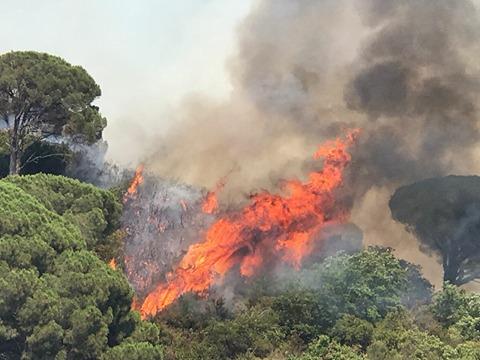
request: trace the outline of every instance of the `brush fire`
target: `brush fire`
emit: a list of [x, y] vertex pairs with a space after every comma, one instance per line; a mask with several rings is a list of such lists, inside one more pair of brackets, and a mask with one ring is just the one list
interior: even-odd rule
[[[328, 225], [346, 223], [350, 211], [336, 200], [336, 192], [343, 184], [344, 172], [351, 160], [350, 149], [355, 142], [360, 130], [348, 130], [345, 135], [322, 144], [313, 155], [313, 159], [324, 164], [320, 171], [310, 172], [306, 181], [292, 180], [283, 181], [279, 195], [264, 191], [251, 195], [247, 204], [239, 209], [220, 211], [217, 195], [225, 185], [226, 179], [220, 180], [214, 189], [203, 196], [188, 194], [183, 198], [175, 194], [164, 193], [162, 198], [158, 198], [145, 207], [138, 195], [139, 186], [144, 182], [144, 165], [139, 166], [125, 196], [125, 201], [131, 210], [127, 213], [137, 219], [150, 229], [150, 236], [158, 237], [149, 247], [142, 246], [141, 251], [126, 251], [125, 263], [127, 275], [144, 301], [135, 301], [134, 307], [141, 312], [143, 318], [153, 316], [167, 307], [182, 295], [189, 292], [206, 296], [211, 286], [219, 282], [231, 271], [237, 271], [244, 278], [253, 277], [267, 267], [279, 262], [285, 263], [298, 270], [301, 266], [303, 259], [309, 256], [321, 238], [318, 233]], [[178, 248], [160, 256], [145, 256], [146, 252], [167, 248], [166, 234], [171, 238], [169, 243], [176, 242]], [[171, 208], [164, 206], [176, 197], [180, 211], [178, 222], [172, 221]], [[135, 239], [134, 226], [127, 227], [127, 232]], [[192, 230], [189, 241], [185, 239], [185, 234]], [[154, 262], [160, 258], [164, 264]]]

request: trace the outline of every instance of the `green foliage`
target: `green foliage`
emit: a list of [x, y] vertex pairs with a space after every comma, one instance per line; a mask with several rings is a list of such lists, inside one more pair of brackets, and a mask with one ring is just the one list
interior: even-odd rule
[[416, 359], [440, 360], [445, 359], [457, 359], [455, 349], [449, 345], [444, 343], [437, 337], [421, 331], [417, 328], [408, 314], [403, 311], [398, 311], [389, 314], [383, 321], [378, 324], [375, 330], [372, 345], [367, 349], [368, 359], [372, 360], [389, 359], [399, 360]]
[[[328, 259], [323, 263], [311, 269], [302, 272], [296, 285], [275, 297], [272, 304], [273, 309], [279, 314], [281, 324], [286, 334], [296, 337], [307, 343], [321, 334], [328, 333], [343, 314], [353, 315], [342, 319], [356, 319], [364, 325], [369, 321], [374, 322], [380, 320], [390, 311], [400, 306], [404, 295], [409, 283], [407, 277], [408, 273], [404, 264], [394, 257], [389, 249], [371, 248], [357, 254], [351, 255], [343, 254]], [[343, 334], [347, 337], [355, 334]], [[341, 326], [343, 322], [339, 322], [337, 326]], [[365, 346], [368, 342], [360, 345]]]
[[118, 345], [126, 340], [135, 347], [135, 341], [129, 337], [141, 323], [136, 315], [130, 311], [133, 292], [122, 273], [111, 269], [88, 248], [87, 244], [93, 245], [115, 228], [120, 212], [120, 206], [111, 193], [71, 180], [55, 176], [37, 175], [24, 177], [13, 177], [0, 181], [0, 356], [12, 359], [99, 359], [110, 347]]
[[431, 309], [436, 320], [445, 327], [456, 333], [464, 340], [480, 340], [480, 295], [468, 293], [464, 290], [458, 288], [450, 284], [445, 284], [442, 292], [435, 295]]
[[[156, 345], [160, 345], [171, 341], [170, 334], [161, 326], [155, 323], [150, 322], [146, 321], [142, 321], [138, 318], [136, 318], [136, 326], [134, 332], [124, 341], [131, 343], [141, 342], [145, 342], [150, 343]], [[134, 317], [138, 316], [138, 313], [134, 313], [133, 316]]]
[[1, 131], [0, 132], [0, 155], [8, 155], [9, 153], [9, 147], [8, 142], [9, 144], [9, 135], [8, 131], [3, 130]]
[[343, 345], [354, 346], [359, 346], [364, 351], [370, 343], [372, 339], [374, 328], [372, 324], [365, 320], [357, 318], [354, 316], [346, 314], [337, 321], [331, 333], [333, 338]]
[[480, 343], [478, 342], [469, 341], [469, 342], [462, 343], [457, 346], [456, 351], [457, 359], [464, 360], [476, 360], [480, 359]]
[[15, 343], [24, 343], [23, 355], [29, 358], [37, 358], [40, 353], [50, 354], [44, 358], [53, 358], [61, 351], [65, 352], [70, 359], [96, 359], [107, 349], [108, 345], [116, 345], [132, 332], [135, 321], [130, 312], [132, 292], [124, 277], [118, 272], [111, 269], [89, 251], [66, 251], [55, 259], [52, 270], [40, 276], [33, 270], [24, 270], [10, 269], [4, 265], [2, 277], [8, 281], [15, 277], [22, 277], [16, 283], [6, 284], [0, 290], [3, 308], [0, 314], [3, 324], [16, 331]]
[[180, 329], [190, 329], [197, 330], [205, 328], [213, 320], [225, 320], [229, 315], [227, 309], [226, 311], [222, 298], [218, 299], [208, 300], [202, 299], [195, 295], [191, 294], [186, 294], [181, 297], [173, 304], [161, 313], [157, 315], [156, 320], [159, 321], [163, 321], [169, 326]]
[[164, 360], [163, 351], [163, 347], [153, 345], [147, 342], [142, 342], [140, 343], [125, 343], [108, 350], [105, 354], [101, 356], [101, 360], [118, 360], [122, 359], [135, 360]]
[[289, 360], [360, 360], [365, 358], [362, 355], [353, 349], [347, 346], [342, 345], [328, 338], [329, 337], [324, 335], [319, 337], [316, 341], [312, 342], [305, 353], [299, 356], [294, 356], [289, 358]]
[[312, 288], [317, 288], [325, 302], [332, 311], [338, 314], [350, 314], [362, 319], [374, 322], [383, 318], [387, 313], [400, 305], [402, 295], [407, 288], [407, 272], [389, 249], [375, 248], [370, 248], [357, 254], [351, 255], [342, 255], [330, 258], [312, 270], [305, 272], [305, 284]]
[[327, 299], [323, 296], [319, 292], [305, 289], [296, 289], [294, 288], [274, 298], [272, 307], [279, 316], [280, 323], [285, 331], [288, 335], [297, 337], [304, 342], [308, 342], [323, 332], [327, 331], [330, 327], [334, 325], [338, 309], [334, 306], [330, 306]]
[[91, 185], [82, 183], [76, 180], [63, 177], [43, 174], [38, 174], [29, 176], [15, 176], [7, 177], [3, 181], [15, 184], [26, 192], [34, 197], [49, 210], [54, 212], [67, 221], [75, 225], [79, 228], [88, 248], [96, 250], [100, 257], [106, 260], [116, 256], [120, 245], [119, 237], [120, 233], [116, 232], [120, 227], [121, 204], [111, 192], [99, 189]]
[[10, 130], [10, 174], [17, 174], [19, 170], [19, 163], [21, 156], [27, 145], [26, 138], [33, 134], [43, 138], [47, 134], [70, 134], [75, 139], [79, 138], [83, 141], [92, 142], [99, 138], [103, 129], [106, 125], [106, 121], [92, 103], [101, 93], [100, 88], [85, 70], [79, 66], [72, 66], [61, 58], [47, 54], [30, 51], [18, 51], [4, 54], [0, 56], [0, 115], [1, 119], [12, 123]]
[[20, 268], [33, 268], [42, 273], [48, 270], [57, 254], [69, 249], [81, 249], [85, 247], [85, 242], [76, 226], [72, 224], [54, 212], [49, 210], [33, 197], [11, 183], [0, 181], [0, 259], [10, 266]]
[[237, 355], [244, 353], [250, 350], [257, 356], [264, 356], [273, 350], [279, 344], [283, 337], [277, 314], [271, 309], [258, 307], [254, 307], [240, 313], [235, 319], [224, 321], [213, 321], [207, 328], [202, 331], [202, 343], [215, 347], [215, 353], [220, 355], [219, 359], [226, 359], [233, 358]]
[[122, 237], [118, 229], [121, 206], [117, 197], [110, 192], [66, 178], [49, 175], [8, 177], [0, 182], [0, 359], [82, 359], [243, 360], [391, 359], [480, 360], [480, 295], [471, 294], [448, 284], [431, 299], [432, 286], [421, 276], [420, 269], [395, 257], [390, 249], [370, 248], [352, 255], [340, 254], [288, 278], [295, 279], [293, 284], [273, 284], [266, 278], [240, 292], [242, 299], [233, 299], [234, 307], [221, 299], [206, 299], [187, 294], [155, 318], [153, 322], [142, 322], [137, 313], [130, 310], [133, 293], [122, 273], [109, 268], [104, 260], [113, 253], [111, 243], [120, 244]]
[[[233, 312], [224, 313], [221, 306], [217, 308], [210, 302], [186, 295], [154, 319], [172, 333], [164, 339], [166, 359], [173, 360], [208, 359], [220, 360], [293, 359], [297, 360], [324, 359], [366, 359], [366, 352], [371, 346], [376, 324], [391, 313], [400, 310], [407, 291], [411, 291], [409, 297], [415, 305], [417, 298], [430, 299], [431, 285], [422, 278], [418, 269], [403, 261], [397, 260], [389, 249], [371, 248], [354, 255], [340, 254], [295, 276], [294, 284], [286, 286], [275, 286], [262, 279], [246, 291], [241, 292], [245, 298], [242, 307]], [[416, 290], [420, 293], [419, 297], [412, 295]]]
[[468, 315], [468, 308], [470, 296], [463, 290], [458, 289], [456, 286], [446, 283], [444, 287], [443, 291], [437, 294], [432, 305], [432, 311], [435, 316], [436, 320], [445, 326], [450, 326], [456, 323], [464, 316]]
[[427, 280], [423, 277], [420, 266], [414, 265], [404, 260], [400, 260], [401, 267], [406, 271], [407, 281], [406, 290], [402, 293], [402, 297], [401, 302], [405, 307], [412, 308], [424, 304], [430, 303], [432, 299], [433, 289], [432, 284]]
[[106, 126], [105, 120], [98, 113], [98, 109], [92, 106], [91, 102], [101, 94], [100, 88], [82, 67], [71, 65], [61, 58], [47, 54], [29, 51], [23, 52], [18, 51], [4, 54], [0, 56], [0, 114], [18, 114], [34, 110], [42, 114], [36, 121], [52, 125], [56, 131], [68, 124], [67, 131], [75, 134], [79, 129], [88, 140], [93, 140], [96, 134]]

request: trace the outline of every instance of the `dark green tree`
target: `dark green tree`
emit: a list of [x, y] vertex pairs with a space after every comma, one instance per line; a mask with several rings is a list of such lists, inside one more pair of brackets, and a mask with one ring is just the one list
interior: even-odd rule
[[102, 354], [101, 360], [118, 360], [122, 359], [135, 360], [164, 360], [163, 350], [163, 346], [154, 345], [147, 342], [142, 342], [140, 343], [125, 343], [110, 349], [103, 356]]
[[106, 122], [92, 102], [101, 95], [100, 88], [86, 71], [79, 66], [72, 66], [61, 58], [47, 54], [30, 51], [18, 51], [4, 54], [0, 56], [0, 121], [4, 121], [9, 129], [10, 168], [9, 174], [17, 174], [20, 169], [20, 159], [31, 137], [42, 139], [51, 135], [69, 134], [76, 140], [93, 141], [99, 138]]
[[406, 225], [407, 229], [415, 234], [421, 242], [421, 249], [439, 255], [442, 260], [444, 272], [444, 280], [453, 284], [461, 285], [480, 277], [480, 177], [474, 176], [447, 176], [449, 177], [429, 179], [414, 184], [399, 188], [390, 200], [390, 208], [394, 219]]
[[13, 176], [5, 178], [3, 182], [13, 183], [36, 199], [49, 210], [59, 215], [68, 222], [77, 226], [85, 241], [88, 249], [95, 250], [102, 259], [108, 260], [117, 255], [120, 246], [119, 237], [120, 220], [122, 205], [110, 191], [100, 189], [88, 184], [82, 183], [76, 180], [59, 176], [40, 174], [28, 176]]
[[53, 260], [57, 254], [70, 249], [77, 250], [86, 248], [86, 243], [77, 227], [54, 212], [47, 209], [35, 198], [13, 184], [0, 180], [0, 261], [2, 260], [12, 267], [25, 269], [34, 268], [41, 272], [47, 271], [51, 266]]
[[294, 287], [274, 298], [272, 303], [272, 307], [278, 315], [280, 323], [283, 329], [286, 334], [300, 339], [303, 343], [307, 343], [315, 338], [322, 333], [326, 332], [334, 325], [337, 318], [339, 309], [334, 303], [329, 304], [328, 298], [318, 291], [307, 289], [300, 289]]
[[[47, 203], [50, 189], [43, 182], [44, 188], [37, 195], [38, 199], [27, 192], [41, 189], [34, 180], [45, 179], [45, 174], [38, 177], [13, 178], [18, 180], [18, 186], [8, 181], [0, 180], [0, 355], [9, 359], [98, 359], [108, 348], [121, 344], [134, 330], [139, 321], [137, 316], [129, 311], [133, 293], [122, 273], [111, 269], [92, 252], [87, 250], [86, 236], [74, 222], [75, 212], [71, 217], [65, 216], [65, 212], [77, 207], [88, 212], [93, 190], [88, 187], [82, 189], [82, 185], [68, 179], [59, 178], [57, 183], [48, 177], [50, 186], [56, 184], [59, 190], [68, 190], [64, 181], [72, 187], [62, 195], [70, 194], [71, 198], [67, 199], [51, 197]], [[106, 204], [100, 202], [101, 196], [97, 199], [99, 210]], [[62, 205], [64, 214], [57, 213]], [[75, 203], [75, 198], [81, 199], [79, 203]]]
[[343, 345], [354, 346], [360, 347], [364, 351], [371, 342], [374, 329], [373, 325], [365, 320], [346, 314], [337, 321], [331, 332], [332, 337]]

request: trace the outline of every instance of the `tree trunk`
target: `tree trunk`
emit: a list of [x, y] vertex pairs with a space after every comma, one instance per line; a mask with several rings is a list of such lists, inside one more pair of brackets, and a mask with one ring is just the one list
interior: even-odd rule
[[19, 128], [18, 124], [19, 120], [15, 119], [11, 137], [10, 142], [10, 154], [9, 175], [15, 175], [19, 173], [19, 165], [21, 154], [19, 143]]
[[451, 254], [447, 253], [448, 254], [444, 254], [443, 258], [444, 282], [448, 282], [455, 285], [459, 285], [460, 280], [462, 279], [459, 279], [459, 273], [460, 265], [456, 257]]

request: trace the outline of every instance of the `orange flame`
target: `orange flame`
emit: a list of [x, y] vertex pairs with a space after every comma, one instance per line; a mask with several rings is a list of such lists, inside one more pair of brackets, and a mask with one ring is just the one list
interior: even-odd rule
[[140, 164], [137, 168], [133, 179], [130, 184], [129, 189], [128, 187], [127, 191], [124, 196], [124, 202], [125, 202], [129, 199], [135, 197], [138, 187], [144, 182], [143, 173], [144, 169], [144, 165]]
[[108, 264], [108, 265], [111, 269], [116, 270], [117, 266], [115, 258], [112, 258]]
[[354, 142], [359, 130], [351, 130], [344, 139], [337, 139], [320, 146], [314, 156], [315, 159], [323, 159], [324, 165], [321, 171], [311, 173], [305, 183], [298, 181], [287, 181], [285, 187], [289, 196], [276, 195], [264, 192], [252, 196], [250, 204], [241, 210], [218, 220], [208, 229], [204, 241], [191, 246], [176, 269], [167, 276], [167, 282], [158, 286], [145, 299], [140, 309], [143, 318], [154, 315], [169, 305], [186, 292], [204, 293], [216, 280], [224, 275], [234, 266], [239, 266], [242, 276], [252, 276], [255, 272], [271, 255], [275, 255], [297, 267], [301, 264], [302, 259], [312, 251], [314, 234], [327, 223], [346, 221], [348, 213], [337, 206], [333, 192], [343, 183], [343, 173], [351, 158], [348, 149]]
[[224, 187], [226, 182], [226, 178], [222, 178], [216, 185], [214, 190], [207, 193], [206, 197], [202, 205], [202, 211], [207, 214], [213, 214], [218, 208], [218, 200], [217, 196], [219, 191], [221, 191]]

